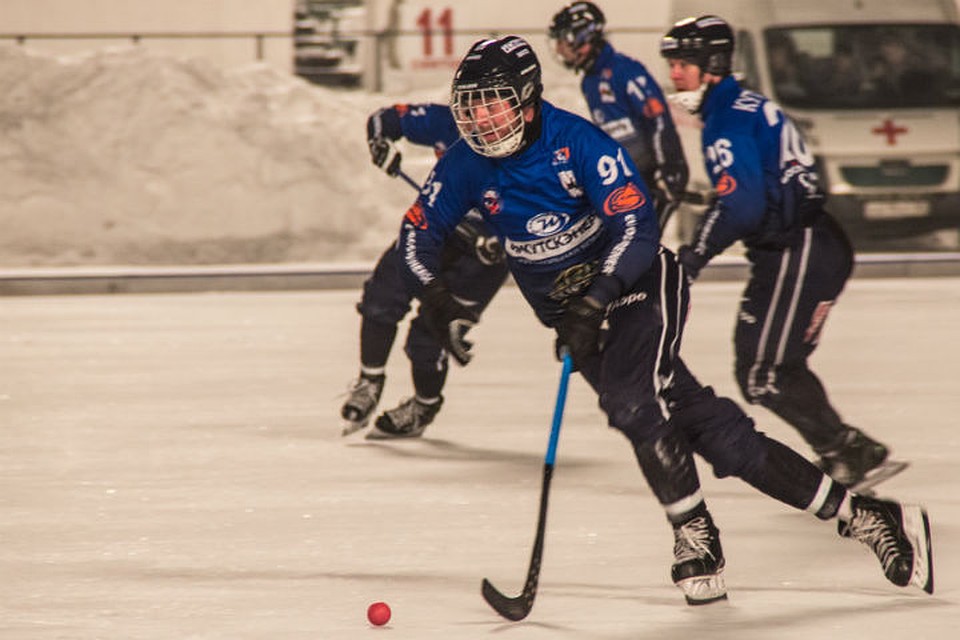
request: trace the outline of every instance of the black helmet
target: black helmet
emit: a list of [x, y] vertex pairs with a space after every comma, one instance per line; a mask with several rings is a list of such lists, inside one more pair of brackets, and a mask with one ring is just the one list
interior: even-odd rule
[[677, 58], [687, 60], [699, 66], [702, 72], [720, 76], [730, 75], [732, 68], [732, 56], [734, 48], [734, 34], [729, 24], [721, 18], [713, 15], [705, 15], [697, 18], [688, 18], [677, 22], [661, 40], [660, 53], [665, 58]]
[[605, 18], [601, 10], [591, 2], [573, 2], [564, 7], [554, 15], [548, 31], [548, 35], [556, 50], [556, 42], [564, 42], [575, 50], [586, 44], [590, 46], [586, 54], [571, 60], [558, 56], [566, 68], [589, 71], [605, 43], [603, 32], [605, 25]]
[[[518, 36], [506, 36], [498, 39], [485, 39], [474, 44], [460, 63], [453, 79], [451, 101], [451, 108], [461, 135], [474, 150], [489, 157], [503, 157], [517, 152], [525, 141], [522, 108], [531, 105], [539, 107], [542, 85], [540, 64], [534, 51], [527, 41]], [[495, 112], [500, 115], [491, 130], [490, 114]], [[511, 116], [508, 121], [502, 116], [509, 112]]]

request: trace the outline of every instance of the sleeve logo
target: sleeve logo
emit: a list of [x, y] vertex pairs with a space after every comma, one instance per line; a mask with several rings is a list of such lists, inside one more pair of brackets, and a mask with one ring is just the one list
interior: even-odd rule
[[646, 204], [646, 199], [643, 193], [634, 183], [630, 182], [625, 185], [614, 190], [606, 199], [604, 203], [604, 211], [607, 216], [612, 216], [641, 208]]
[[716, 187], [716, 192], [718, 196], [726, 196], [732, 194], [737, 188], [737, 182], [732, 176], [727, 173], [723, 173], [718, 180]]
[[658, 99], [654, 97], [648, 99], [643, 108], [644, 116], [649, 119], [653, 119], [662, 115], [665, 111], [665, 105]]
[[417, 200], [407, 211], [404, 216], [404, 220], [416, 228], [422, 230], [427, 229], [428, 225], [421, 203]]

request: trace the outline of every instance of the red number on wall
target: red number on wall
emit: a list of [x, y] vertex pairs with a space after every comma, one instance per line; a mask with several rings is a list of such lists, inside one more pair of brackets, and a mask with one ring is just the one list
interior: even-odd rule
[[[424, 57], [431, 57], [433, 54], [433, 27], [432, 12], [430, 8], [425, 8], [418, 16], [416, 23], [421, 32], [423, 40], [423, 53]], [[443, 44], [443, 52], [444, 56], [448, 57], [453, 55], [453, 14], [452, 9], [446, 8], [439, 15], [436, 21], [437, 26], [442, 30]]]

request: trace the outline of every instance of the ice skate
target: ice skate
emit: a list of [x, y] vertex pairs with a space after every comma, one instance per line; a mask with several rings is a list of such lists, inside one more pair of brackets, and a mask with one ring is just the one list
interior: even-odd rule
[[416, 397], [408, 398], [395, 408], [386, 411], [378, 417], [372, 429], [366, 435], [366, 439], [387, 439], [420, 437], [427, 426], [432, 422], [442, 406], [443, 399], [441, 395], [436, 402], [429, 404], [423, 402]]
[[371, 417], [379, 402], [385, 381], [385, 375], [362, 375], [351, 383], [348, 392], [348, 397], [341, 410], [341, 416], [344, 421], [341, 435], [345, 436], [364, 428], [368, 425]]
[[672, 580], [684, 593], [687, 603], [691, 605], [703, 605], [728, 598], [722, 573], [725, 563], [719, 537], [719, 531], [715, 526], [709, 513], [705, 510], [683, 523], [674, 525], [675, 544], [674, 549], [675, 560], [671, 573]]
[[870, 548], [877, 556], [888, 580], [894, 584], [903, 587], [914, 585], [932, 595], [934, 587], [931, 534], [928, 516], [924, 509], [915, 505], [902, 505], [896, 502], [855, 495], [852, 499], [853, 518], [848, 522], [840, 522], [837, 529], [841, 536], [852, 537]]
[[887, 462], [889, 452], [886, 446], [870, 438], [856, 428], [848, 427], [841, 444], [834, 448], [818, 452], [820, 456], [818, 466], [835, 481], [853, 489], [864, 489], [890, 477], [906, 467], [905, 463]]

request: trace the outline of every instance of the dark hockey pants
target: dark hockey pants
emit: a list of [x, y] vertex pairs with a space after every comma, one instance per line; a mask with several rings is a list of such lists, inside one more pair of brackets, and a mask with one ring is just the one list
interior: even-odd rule
[[822, 518], [834, 515], [844, 494], [843, 488], [830, 482], [814, 465], [789, 448], [757, 431], [752, 420], [731, 400], [716, 396], [711, 388], [701, 385], [678, 355], [689, 302], [689, 290], [673, 254], [663, 249], [656, 264], [635, 288], [610, 305], [601, 356], [580, 364], [581, 373], [596, 391], [610, 426], [622, 431], [631, 443], [648, 483], [672, 521], [682, 519], [694, 496], [699, 495], [699, 481], [691, 453], [700, 454], [713, 468], [716, 477], [737, 476], [763, 492], [798, 509], [809, 509]]
[[[400, 271], [402, 259], [395, 245], [391, 245], [383, 254], [363, 286], [363, 294], [357, 308], [362, 317], [361, 332], [361, 362], [365, 367], [378, 368], [385, 366], [394, 342], [398, 325], [410, 311], [413, 299], [407, 290]], [[461, 251], [452, 244], [444, 253], [441, 276], [452, 294], [482, 314], [506, 279], [508, 271], [504, 263], [486, 265], [480, 262], [472, 252]], [[414, 387], [418, 395], [429, 398], [438, 396], [444, 386], [448, 369], [448, 355], [429, 331], [424, 320], [418, 315], [411, 320], [404, 349], [411, 363]]]
[[747, 253], [752, 266], [751, 277], [742, 296], [735, 333], [736, 377], [745, 399], [768, 408], [794, 427], [816, 451], [828, 449], [842, 439], [846, 429], [840, 417], [829, 401], [824, 386], [808, 366], [808, 359], [816, 347], [829, 312], [842, 291], [852, 271], [853, 251], [845, 234], [829, 214], [823, 214], [812, 227], [805, 228], [795, 245], [785, 248], [752, 248]]

